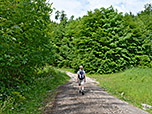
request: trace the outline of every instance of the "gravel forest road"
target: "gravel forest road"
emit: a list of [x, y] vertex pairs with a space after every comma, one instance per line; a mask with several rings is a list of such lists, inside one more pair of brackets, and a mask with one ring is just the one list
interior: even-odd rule
[[82, 94], [78, 93], [78, 85], [76, 82], [76, 74], [71, 73], [66, 71], [66, 72], [71, 78], [71, 80], [66, 84], [60, 87], [59, 88], [59, 92], [54, 103], [52, 111], [47, 113], [48, 114], [149, 114], [149, 113], [131, 105], [126, 102], [122, 101], [119, 99], [111, 95], [110, 95], [100, 87], [98, 86], [96, 81], [87, 77], [87, 82], [85, 85], [85, 95], [80, 95]]

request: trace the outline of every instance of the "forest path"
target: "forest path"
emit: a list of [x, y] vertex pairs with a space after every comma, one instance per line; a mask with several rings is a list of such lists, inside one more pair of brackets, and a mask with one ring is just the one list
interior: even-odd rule
[[78, 85], [76, 82], [76, 74], [71, 73], [66, 71], [66, 72], [71, 78], [71, 80], [66, 84], [60, 87], [59, 88], [59, 93], [56, 97], [56, 99], [54, 103], [53, 110], [47, 114], [149, 114], [149, 113], [142, 110], [131, 105], [126, 102], [120, 100], [111, 95], [110, 95], [100, 87], [95, 84], [99, 82], [97, 82], [94, 80], [87, 77], [87, 82], [85, 85], [85, 95], [80, 95], [82, 94], [78, 93]]

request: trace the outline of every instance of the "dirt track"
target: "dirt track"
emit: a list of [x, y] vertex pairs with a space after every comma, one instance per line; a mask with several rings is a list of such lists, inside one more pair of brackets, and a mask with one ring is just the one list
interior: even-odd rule
[[58, 95], [56, 96], [56, 100], [54, 104], [53, 109], [50, 113], [49, 111], [48, 114], [149, 114], [149, 113], [142, 110], [133, 106], [110, 95], [101, 88], [96, 85], [97, 82], [87, 77], [87, 81], [85, 89], [85, 95], [83, 96], [79, 93], [78, 92], [78, 84], [74, 81], [76, 81], [76, 74], [73, 74], [69, 72], [65, 72], [71, 77], [71, 80], [66, 84], [60, 87], [59, 90], [60, 91]]

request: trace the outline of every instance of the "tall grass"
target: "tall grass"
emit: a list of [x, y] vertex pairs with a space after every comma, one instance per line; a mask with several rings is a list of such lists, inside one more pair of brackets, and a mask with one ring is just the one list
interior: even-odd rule
[[[64, 73], [62, 73], [53, 68], [49, 66], [46, 67], [42, 69], [39, 69], [38, 73], [37, 74], [39, 78], [35, 79], [36, 80], [31, 83], [33, 84], [28, 85], [22, 84], [20, 88], [21, 88], [20, 92], [13, 92], [14, 94], [15, 95], [8, 98], [3, 102], [1, 101], [0, 109], [0, 113], [5, 114], [39, 114], [41, 113], [43, 108], [41, 108], [43, 105], [43, 101], [49, 94], [50, 93], [54, 94], [55, 90], [58, 86], [63, 84], [67, 82], [69, 79], [69, 77]], [[17, 102], [15, 102], [16, 98], [14, 97], [19, 97]]]
[[[105, 75], [91, 75], [89, 76], [95, 78], [100, 82], [100, 86], [102, 87], [110, 93], [117, 96], [122, 99], [131, 103], [138, 107], [142, 108], [142, 104], [147, 104], [152, 106], [152, 69], [148, 68], [132, 68], [120, 73]], [[152, 109], [146, 109], [150, 112], [152, 112]]]

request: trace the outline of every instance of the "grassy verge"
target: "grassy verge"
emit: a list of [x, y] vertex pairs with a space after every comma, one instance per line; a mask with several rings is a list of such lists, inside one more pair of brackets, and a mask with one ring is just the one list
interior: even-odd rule
[[[132, 104], [133, 104], [138, 107], [143, 109], [142, 103], [143, 104], [147, 104], [152, 106], [152, 69], [148, 68], [133, 68], [128, 70], [127, 70], [121, 73], [112, 74], [104, 75], [91, 75], [88, 77], [94, 78], [98, 81], [99, 81], [101, 87], [102, 87], [107, 91], [113, 95], [114, 95]], [[146, 110], [151, 113], [152, 113], [152, 108], [145, 107], [145, 111]]]
[[[53, 100], [55, 96], [56, 92], [55, 90], [58, 86], [63, 84], [67, 82], [69, 79], [69, 77], [64, 73], [62, 73], [58, 71], [51, 67], [47, 66], [42, 71], [42, 69], [37, 73], [38, 77], [38, 78], [29, 85], [25, 85], [23, 84], [21, 88], [22, 88], [22, 93], [17, 92], [13, 92], [15, 93], [15, 96], [22, 97], [23, 97], [22, 101], [19, 101], [14, 105], [13, 97], [10, 99], [5, 100], [6, 104], [4, 102], [3, 106], [0, 107], [2, 114], [39, 114], [43, 112], [43, 110], [45, 110], [43, 106], [45, 101], [44, 101], [47, 97], [51, 95], [52, 98], [47, 100]], [[6, 105], [10, 104], [10, 106], [9, 107]]]

